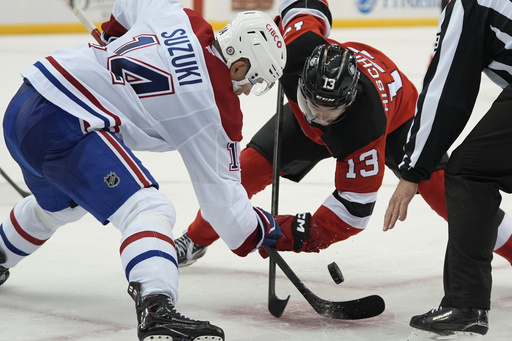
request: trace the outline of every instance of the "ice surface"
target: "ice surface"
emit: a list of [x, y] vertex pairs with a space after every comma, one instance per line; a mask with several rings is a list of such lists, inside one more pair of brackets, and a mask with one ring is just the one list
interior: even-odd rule
[[[224, 329], [227, 340], [236, 341], [338, 340], [355, 341], [404, 341], [410, 333], [409, 320], [412, 315], [423, 313], [438, 305], [443, 294], [442, 285], [443, 258], [447, 236], [446, 223], [431, 210], [420, 197], [415, 198], [410, 208], [408, 219], [389, 232], [382, 232], [383, 217], [387, 202], [397, 182], [392, 173], [388, 172], [367, 230], [318, 254], [283, 254], [291, 267], [310, 289], [323, 299], [346, 300], [374, 294], [380, 294], [386, 301], [386, 311], [378, 317], [356, 321], [331, 320], [317, 315], [287, 278], [278, 270], [277, 295], [282, 298], [292, 295], [282, 318], [274, 318], [267, 310], [268, 262], [255, 253], [243, 259], [232, 254], [222, 242], [215, 243], [198, 263], [181, 270], [179, 310], [190, 317], [209, 320]], [[79, 222], [63, 227], [39, 250], [11, 270], [11, 277], [0, 289], [0, 341], [45, 341], [136, 340], [136, 320], [133, 302], [126, 293], [127, 284], [120, 265], [119, 250], [120, 233], [112, 226], [103, 226], [88, 215]], [[340, 41], [359, 41], [375, 46], [388, 54], [419, 88], [434, 44], [435, 27], [410, 28], [335, 29], [331, 36]], [[1, 75], [3, 84], [0, 96], [0, 112], [4, 112], [9, 101], [20, 85], [19, 70], [57, 49], [70, 47], [82, 41], [94, 41], [86, 34], [63, 35], [0, 36], [0, 63], [4, 65]], [[137, 153], [176, 206], [178, 214], [175, 235], [179, 236], [195, 216], [198, 207], [186, 172], [178, 153], [159, 154]], [[292, 213], [315, 210], [333, 190], [334, 160], [326, 160], [318, 165], [300, 184], [281, 180], [279, 213]], [[512, 268], [503, 258], [496, 256], [493, 262], [494, 283], [489, 333], [483, 340], [501, 341], [509, 340], [510, 313], [512, 308]], [[241, 97], [245, 115], [244, 136], [245, 143], [276, 110], [276, 91], [260, 97]], [[486, 111], [500, 90], [485, 77], [471, 124]], [[0, 215], [5, 218], [20, 197], [8, 183], [0, 179]], [[0, 147], [0, 167], [23, 187], [21, 173], [1, 142]], [[330, 276], [326, 266], [335, 260], [346, 278], [344, 283], [336, 285]], [[270, 209], [271, 192], [269, 188], [253, 198], [254, 204]], [[510, 213], [512, 199], [505, 195], [502, 207]]]

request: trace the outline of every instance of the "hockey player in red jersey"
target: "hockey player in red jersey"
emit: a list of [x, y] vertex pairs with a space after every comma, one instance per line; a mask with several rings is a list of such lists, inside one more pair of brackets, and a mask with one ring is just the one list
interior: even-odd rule
[[176, 218], [175, 206], [158, 189], [158, 183], [131, 150], [162, 151], [178, 151], [187, 167], [201, 210], [234, 253], [243, 257], [263, 244], [271, 246], [280, 235], [279, 227], [270, 213], [252, 206], [241, 183], [239, 162], [242, 116], [238, 95], [251, 92], [262, 94], [282, 76], [286, 60], [284, 41], [272, 19], [263, 12], [240, 12], [216, 37], [211, 27], [199, 14], [172, 0], [116, 0], [110, 21], [102, 25], [106, 47], [83, 43], [71, 49], [58, 51], [22, 71], [24, 82], [6, 110], [3, 123], [6, 144], [12, 156], [21, 167], [25, 182], [33, 194], [19, 202], [0, 226], [0, 285], [8, 279], [10, 269], [42, 246], [60, 226], [78, 220], [88, 212], [103, 224], [111, 223], [121, 231], [120, 255], [130, 294], [135, 301], [139, 340], [224, 340], [224, 332], [219, 327], [183, 316], [174, 307], [178, 298], [178, 265], [172, 231]]
[[[335, 188], [314, 214], [306, 213], [276, 216], [284, 235], [276, 244], [276, 249], [282, 251], [317, 252], [337, 242], [355, 235], [364, 230], [371, 216], [387, 165], [396, 175], [403, 153], [403, 147], [414, 113], [418, 93], [415, 87], [391, 60], [380, 51], [370, 46], [354, 42], [340, 43], [328, 38], [331, 27], [331, 14], [326, 1], [284, 0], [280, 6], [279, 26], [285, 40], [289, 56], [281, 82], [289, 104], [285, 105], [281, 147], [281, 176], [299, 182], [320, 160], [332, 157], [336, 158]], [[273, 137], [275, 122], [275, 116], [259, 130], [241, 153], [242, 182], [250, 197], [262, 190], [272, 182]], [[190, 264], [206, 253], [204, 249], [218, 238], [214, 231], [199, 213], [184, 235], [176, 240], [180, 265]], [[421, 182], [418, 191], [427, 203], [441, 216], [446, 219], [446, 204], [444, 190], [444, 164], [448, 158], [446, 154], [428, 181]], [[510, 246], [495, 251], [511, 260]], [[510, 237], [512, 223], [501, 229]]]

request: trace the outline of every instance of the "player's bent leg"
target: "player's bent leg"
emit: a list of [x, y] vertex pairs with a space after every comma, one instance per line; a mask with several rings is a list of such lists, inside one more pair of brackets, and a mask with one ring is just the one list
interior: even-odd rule
[[248, 147], [242, 150], [240, 158], [241, 162], [241, 182], [248, 194], [249, 198], [263, 190], [272, 183], [273, 165], [259, 152], [255, 148]]
[[493, 252], [503, 257], [512, 264], [512, 218], [505, 214], [500, 208], [500, 213], [503, 214], [503, 219], [498, 227], [498, 235], [495, 247]]
[[220, 238], [216, 231], [214, 229], [202, 216], [199, 210], [195, 219], [189, 226], [186, 233], [191, 240], [196, 244], [203, 246], [208, 246], [212, 244]]
[[221, 329], [204, 321], [197, 321], [184, 316], [177, 311], [174, 306], [178, 298], [178, 263], [172, 233], [172, 229], [175, 223], [176, 215], [173, 204], [160, 192], [156, 188], [143, 188], [131, 196], [109, 219], [122, 233], [120, 252], [126, 278], [130, 284], [128, 291], [136, 303], [136, 308], [138, 323], [138, 336], [141, 341], [157, 339], [176, 339], [193, 340], [202, 338], [210, 340], [224, 340], [224, 335]]
[[12, 268], [20, 261], [34, 252], [42, 246], [55, 232], [57, 228], [67, 223], [75, 221], [84, 216], [86, 212], [82, 209], [78, 207], [74, 209], [70, 208], [55, 212], [50, 212], [42, 209], [37, 203], [33, 196], [28, 196], [19, 202], [11, 211], [9, 215], [0, 226], [0, 249], [3, 252], [5, 260], [2, 265], [6, 268]]
[[122, 237], [120, 251], [122, 263], [128, 282], [137, 282], [141, 284], [144, 291], [141, 293], [142, 297], [153, 294], [165, 294], [171, 297], [175, 304], [178, 297], [178, 266], [176, 252], [172, 232], [176, 217], [175, 208], [166, 196], [155, 188], [151, 187], [141, 189], [131, 196], [109, 219], [122, 233]]
[[445, 172], [444, 170], [438, 170], [433, 172], [429, 180], [420, 182], [418, 188], [418, 192], [432, 209], [440, 216], [447, 221], [446, 199], [445, 194], [445, 188], [444, 184]]

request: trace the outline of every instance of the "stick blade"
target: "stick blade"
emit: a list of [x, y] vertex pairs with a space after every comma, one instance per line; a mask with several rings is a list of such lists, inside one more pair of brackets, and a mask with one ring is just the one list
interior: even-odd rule
[[285, 299], [281, 299], [277, 297], [275, 289], [276, 287], [276, 263], [269, 257], [269, 287], [268, 306], [268, 310], [273, 316], [278, 318], [281, 317], [287, 305], [290, 295]]
[[268, 309], [269, 311], [273, 316], [278, 318], [281, 317], [286, 307], [290, 297], [289, 295], [286, 299], [280, 299], [276, 296], [272, 296], [274, 297], [269, 297], [268, 305]]
[[320, 300], [314, 304], [310, 302], [315, 311], [321, 315], [333, 319], [354, 320], [370, 318], [380, 315], [385, 309], [385, 303], [382, 297], [378, 295], [372, 295], [353, 300], [345, 301], [330, 301]]

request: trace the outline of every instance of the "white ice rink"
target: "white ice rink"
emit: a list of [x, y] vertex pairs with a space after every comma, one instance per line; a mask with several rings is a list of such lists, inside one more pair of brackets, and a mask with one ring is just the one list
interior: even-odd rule
[[[229, 341], [320, 341], [404, 341], [410, 333], [409, 320], [412, 315], [423, 313], [438, 305], [443, 295], [442, 282], [443, 259], [447, 235], [446, 222], [439, 217], [418, 197], [413, 200], [408, 219], [389, 232], [382, 232], [384, 210], [397, 182], [389, 170], [367, 230], [318, 254], [282, 254], [294, 271], [312, 291], [322, 298], [334, 300], [347, 300], [374, 294], [381, 295], [386, 302], [386, 311], [378, 317], [356, 321], [331, 320], [318, 315], [278, 269], [277, 295], [281, 298], [292, 295], [282, 318], [274, 318], [267, 310], [268, 261], [253, 253], [245, 259], [235, 257], [220, 240], [210, 247], [205, 257], [193, 266], [181, 270], [179, 310], [190, 317], [209, 320], [223, 328]], [[10, 279], [0, 287], [0, 341], [85, 341], [98, 340], [119, 341], [136, 340], [136, 320], [133, 301], [126, 293], [127, 284], [120, 264], [119, 251], [120, 232], [110, 225], [105, 227], [88, 215], [79, 222], [61, 228], [43, 247], [12, 270]], [[375, 46], [388, 54], [419, 88], [434, 41], [435, 27], [407, 28], [337, 29], [331, 35], [340, 41], [360, 41]], [[0, 57], [2, 89], [0, 93], [0, 112], [3, 113], [10, 99], [21, 83], [20, 70], [57, 49], [71, 47], [82, 41], [94, 41], [86, 34], [66, 35], [0, 36]], [[167, 194], [176, 206], [178, 217], [174, 232], [177, 238], [195, 216], [198, 206], [187, 174], [178, 153], [157, 154], [137, 153], [160, 183], [162, 191]], [[333, 190], [334, 161], [329, 159], [319, 165], [299, 184], [281, 180], [279, 213], [294, 213], [315, 210]], [[512, 303], [512, 267], [502, 258], [496, 255], [493, 265], [494, 282], [489, 334], [482, 340], [502, 341], [510, 340]], [[241, 97], [245, 115], [244, 144], [276, 110], [276, 91], [261, 97]], [[485, 112], [500, 90], [484, 76], [473, 122]], [[4, 179], [0, 179], [0, 219], [5, 218], [21, 197]], [[2, 138], [0, 145], [0, 167], [24, 188], [20, 172], [8, 153]], [[345, 283], [336, 285], [329, 276], [327, 264], [337, 262], [345, 277]], [[270, 188], [253, 198], [254, 204], [270, 209]], [[510, 214], [512, 210], [512, 199], [505, 195], [502, 207]]]

